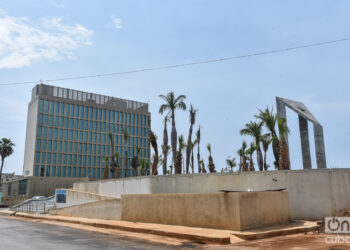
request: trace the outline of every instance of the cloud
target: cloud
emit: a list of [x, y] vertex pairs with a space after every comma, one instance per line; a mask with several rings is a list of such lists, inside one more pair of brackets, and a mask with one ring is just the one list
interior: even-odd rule
[[57, 8], [65, 8], [65, 5], [61, 3], [53, 2], [52, 5], [53, 6]]
[[114, 28], [118, 30], [123, 28], [122, 24], [122, 20], [121, 18], [111, 17], [114, 25]]
[[63, 24], [61, 18], [42, 19], [38, 24], [34, 24], [29, 18], [23, 17], [13, 17], [9, 16], [0, 9], [0, 69], [5, 68], [19, 68], [29, 66], [34, 62], [43, 61], [58, 61], [67, 58], [72, 59], [76, 50], [82, 47], [92, 44], [91, 38], [94, 33], [80, 24], [70, 25]]

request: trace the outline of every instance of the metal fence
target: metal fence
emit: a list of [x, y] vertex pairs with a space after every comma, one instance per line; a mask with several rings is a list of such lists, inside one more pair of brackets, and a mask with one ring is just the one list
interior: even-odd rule
[[13, 209], [13, 210], [18, 212], [33, 213], [39, 213], [37, 214], [47, 213], [49, 208], [50, 208], [54, 207], [55, 201], [55, 196], [52, 196], [45, 199], [40, 200], [34, 199], [30, 199], [23, 202], [14, 206]]

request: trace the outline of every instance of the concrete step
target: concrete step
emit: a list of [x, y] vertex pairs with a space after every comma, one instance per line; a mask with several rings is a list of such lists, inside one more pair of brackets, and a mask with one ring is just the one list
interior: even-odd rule
[[166, 225], [143, 223], [138, 223], [123, 221], [117, 221], [71, 217], [62, 216], [46, 215], [29, 214], [17, 212], [15, 216], [43, 220], [47, 220], [70, 223], [78, 224], [97, 227], [110, 229], [114, 229], [132, 232], [141, 233], [145, 233], [176, 238], [189, 240], [200, 243], [225, 244], [230, 244], [230, 231], [212, 229], [196, 228], [180, 226]]
[[294, 221], [285, 225], [275, 226], [271, 227], [267, 227], [259, 229], [242, 231], [242, 232], [238, 231], [232, 232], [232, 236], [233, 235], [241, 239], [248, 240], [254, 240], [274, 237], [279, 236], [295, 234], [310, 232], [319, 230], [320, 226], [318, 225], [317, 221]]

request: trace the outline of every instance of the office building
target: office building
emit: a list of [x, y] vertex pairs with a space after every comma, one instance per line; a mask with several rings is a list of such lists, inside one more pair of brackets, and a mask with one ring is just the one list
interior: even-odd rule
[[[87, 177], [91, 179], [102, 179], [105, 164], [104, 159], [111, 156], [111, 148], [109, 133], [113, 134], [115, 150], [119, 154], [120, 177], [127, 177], [135, 175], [130, 165], [132, 157], [136, 155], [136, 147], [140, 148], [139, 158], [150, 159], [149, 130], [150, 113], [148, 111], [148, 104], [144, 103], [64, 88], [41, 84], [35, 86], [32, 91], [32, 95], [28, 110], [24, 163], [23, 172], [24, 176], [59, 177], [74, 178]], [[128, 139], [123, 136], [123, 131], [127, 131]], [[127, 164], [124, 163], [127, 157]]]

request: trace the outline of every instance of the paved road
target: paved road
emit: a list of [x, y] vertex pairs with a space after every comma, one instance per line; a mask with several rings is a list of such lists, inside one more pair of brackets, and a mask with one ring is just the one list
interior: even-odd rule
[[91, 232], [64, 227], [34, 222], [11, 219], [0, 217], [0, 249], [19, 250], [62, 250], [79, 250], [102, 249], [106, 250], [113, 249], [169, 249], [174, 248], [161, 245], [153, 244], [149, 242], [138, 240], [133, 240], [102, 234], [95, 234]]

